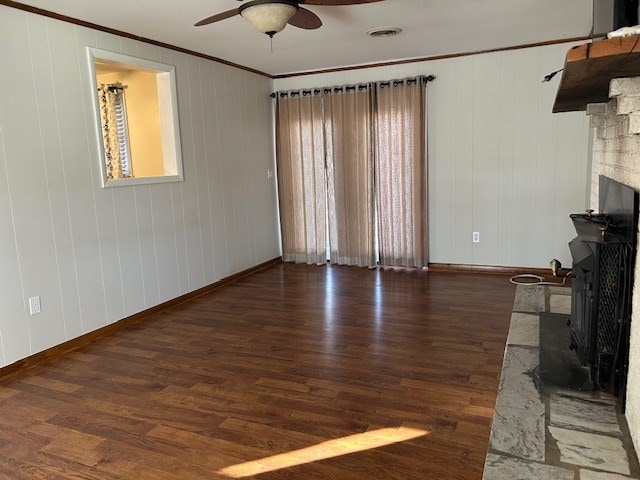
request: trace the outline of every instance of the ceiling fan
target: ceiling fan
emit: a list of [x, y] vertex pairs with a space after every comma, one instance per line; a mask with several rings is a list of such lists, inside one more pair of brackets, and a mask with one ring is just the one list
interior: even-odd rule
[[352, 5], [378, 2], [382, 0], [256, 0], [251, 0], [234, 9], [219, 13], [201, 20], [194, 25], [201, 26], [224, 20], [239, 14], [253, 24], [255, 28], [271, 37], [285, 27], [287, 23], [303, 29], [318, 29], [322, 24], [320, 18], [314, 13], [300, 6], [300, 4], [330, 6]]

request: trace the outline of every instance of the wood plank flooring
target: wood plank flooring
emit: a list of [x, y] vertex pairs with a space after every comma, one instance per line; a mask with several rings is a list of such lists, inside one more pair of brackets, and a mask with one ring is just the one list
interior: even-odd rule
[[152, 317], [129, 328], [0, 382], [0, 479], [214, 479], [237, 478], [284, 479], [481, 479], [515, 288], [503, 276], [280, 264]]

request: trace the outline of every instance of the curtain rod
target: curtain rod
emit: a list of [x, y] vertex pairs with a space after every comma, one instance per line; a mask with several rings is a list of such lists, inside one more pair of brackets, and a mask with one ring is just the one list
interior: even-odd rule
[[99, 84], [105, 87], [109, 91], [113, 93], [122, 92], [129, 86], [125, 85], [124, 85], [116, 83], [112, 83], [108, 84]]
[[359, 91], [369, 89], [372, 84], [379, 84], [382, 88], [392, 86], [398, 86], [405, 83], [410, 84], [419, 81], [425, 84], [434, 81], [436, 77], [433, 75], [412, 77], [404, 79], [393, 80], [373, 82], [358, 84], [333, 87], [322, 87], [307, 89], [296, 90], [288, 92], [272, 92], [269, 97], [274, 98], [278, 96], [284, 97], [289, 95], [294, 96], [300, 95], [305, 96], [313, 94], [317, 95], [321, 93], [328, 94], [333, 92], [334, 93], [346, 92], [358, 90]]

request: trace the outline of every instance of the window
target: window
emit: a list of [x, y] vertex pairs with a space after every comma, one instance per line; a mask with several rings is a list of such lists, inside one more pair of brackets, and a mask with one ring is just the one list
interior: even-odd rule
[[183, 180], [175, 81], [175, 70], [173, 66], [106, 51], [88, 48], [92, 98], [96, 119], [96, 140], [99, 153], [102, 183], [103, 187], [176, 181]]

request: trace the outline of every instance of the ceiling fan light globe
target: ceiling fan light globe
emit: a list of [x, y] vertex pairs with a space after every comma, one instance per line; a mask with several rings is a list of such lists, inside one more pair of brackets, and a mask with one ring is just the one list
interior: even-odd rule
[[241, 10], [240, 14], [250, 22], [260, 32], [272, 35], [282, 30], [297, 11], [297, 7], [293, 4], [287, 3], [275, 2], [273, 3], [260, 3], [249, 6]]

